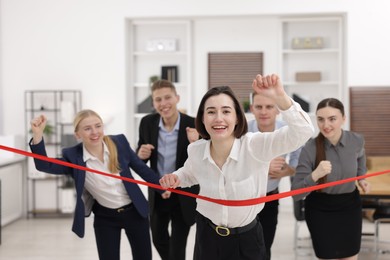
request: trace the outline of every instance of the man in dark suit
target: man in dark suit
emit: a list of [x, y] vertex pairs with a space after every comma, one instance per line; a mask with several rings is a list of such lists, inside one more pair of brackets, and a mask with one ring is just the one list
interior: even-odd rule
[[[142, 118], [139, 129], [139, 138], [137, 152], [138, 156], [146, 162], [150, 160], [151, 167], [161, 177], [165, 174], [170, 173], [182, 167], [187, 158], [187, 146], [192, 142], [197, 140], [199, 136], [194, 127], [195, 122], [194, 118], [179, 112], [177, 108], [177, 104], [180, 99], [176, 92], [175, 86], [170, 82], [166, 80], [157, 80], [152, 86], [152, 92], [153, 106], [157, 113], [150, 114]], [[195, 223], [196, 203], [194, 198], [184, 196], [172, 193], [169, 199], [163, 199], [154, 189], [149, 189], [149, 202], [151, 214], [151, 227], [153, 243], [157, 250], [163, 260], [185, 260], [187, 239], [191, 226]], [[198, 185], [183, 190], [197, 194], [200, 190]], [[171, 223], [171, 234], [169, 234], [168, 227]]]

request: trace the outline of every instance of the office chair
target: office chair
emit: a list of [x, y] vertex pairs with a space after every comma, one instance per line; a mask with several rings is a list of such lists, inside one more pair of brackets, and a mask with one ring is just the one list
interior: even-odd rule
[[379, 232], [380, 228], [380, 225], [384, 223], [390, 223], [390, 202], [382, 201], [380, 200], [376, 209], [373, 215], [374, 224], [375, 228], [374, 233], [374, 249], [377, 256], [378, 258], [379, 253], [383, 254], [390, 253], [390, 250], [386, 250], [380, 249], [380, 245], [384, 243], [390, 243], [390, 241], [382, 240], [381, 241]]
[[[379, 205], [379, 199], [377, 198], [373, 198], [361, 196], [362, 206], [362, 214], [363, 220], [366, 219], [370, 223], [374, 223], [373, 215], [376, 209]], [[362, 239], [362, 243], [361, 250], [364, 251], [375, 253], [375, 245], [373, 249], [373, 246], [375, 242], [375, 230], [375, 226], [372, 230], [371, 228], [371, 224], [367, 225], [368, 226], [364, 225], [365, 222], [363, 221]], [[363, 227], [368, 227], [369, 225], [370, 229], [365, 228]], [[364, 243], [364, 242], [368, 242], [369, 243]]]
[[[301, 200], [297, 201], [293, 201], [293, 203], [294, 215], [296, 220], [294, 230], [294, 248], [296, 255], [311, 255], [312, 251], [311, 240], [310, 235], [308, 236], [300, 236], [300, 230], [302, 225], [306, 226], [305, 215], [305, 202], [304, 200]], [[304, 251], [301, 250], [303, 249]]]

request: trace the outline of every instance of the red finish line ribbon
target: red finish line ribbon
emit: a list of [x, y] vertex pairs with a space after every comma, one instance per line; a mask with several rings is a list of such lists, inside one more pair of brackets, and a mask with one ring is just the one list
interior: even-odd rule
[[216, 199], [183, 191], [174, 189], [166, 189], [158, 185], [130, 178], [112, 174], [92, 169], [82, 166], [78, 165], [52, 158], [6, 146], [0, 145], [0, 149], [30, 157], [77, 169], [91, 172], [112, 178], [121, 179], [121, 180], [138, 184], [161, 190], [168, 190], [175, 193], [223, 205], [228, 206], [248, 206], [267, 202], [300, 194], [309, 192], [321, 189], [346, 183], [376, 176], [388, 173], [390, 173], [390, 170], [380, 171], [382, 172], [376, 172], [364, 175], [341, 180], [317, 185], [309, 187], [289, 191], [263, 197], [249, 199], [243, 200], [228, 200]]

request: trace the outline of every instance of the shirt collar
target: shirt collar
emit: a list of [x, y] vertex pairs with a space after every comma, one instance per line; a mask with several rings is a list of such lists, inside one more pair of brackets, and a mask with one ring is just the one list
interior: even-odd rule
[[[338, 142], [335, 146], [340, 146], [338, 145], [345, 147], [347, 143], [347, 138], [345, 134], [344, 135], [344, 130], [342, 130], [341, 136], [339, 141]], [[329, 140], [325, 138], [325, 143], [327, 147], [328, 148], [332, 146], [332, 145]]]
[[346, 146], [347, 141], [346, 134], [345, 136], [343, 129], [342, 132], [341, 137], [339, 142], [342, 146]]
[[[89, 153], [84, 144], [83, 145], [83, 158], [84, 162], [87, 162], [89, 160], [96, 160], [97, 158], [91, 154]], [[103, 144], [104, 154], [107, 154], [108, 156], [109, 152], [108, 147], [106, 145], [104, 141]]]
[[[180, 120], [180, 113], [178, 113], [178, 118], [173, 129], [174, 131], [178, 131], [179, 130]], [[165, 127], [164, 126], [162, 117], [160, 115], [159, 125], [158, 125], [160, 129], [164, 129], [165, 131]]]
[[[234, 160], [238, 161], [240, 147], [241, 145], [241, 139], [235, 138], [231, 151], [228, 157]], [[211, 145], [211, 141], [209, 141], [207, 145], [203, 156], [203, 160], [208, 159], [211, 161], [212, 161], [211, 155], [210, 153]]]

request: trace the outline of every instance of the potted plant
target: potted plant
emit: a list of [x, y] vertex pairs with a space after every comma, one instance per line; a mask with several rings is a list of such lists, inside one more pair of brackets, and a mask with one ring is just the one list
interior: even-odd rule
[[54, 126], [48, 122], [47, 123], [43, 131], [44, 135], [50, 136], [54, 134]]
[[250, 110], [250, 101], [246, 100], [247, 101], [243, 101], [242, 104], [243, 108], [245, 113], [248, 113]]
[[150, 88], [154, 82], [160, 79], [159, 76], [155, 75], [151, 76], [149, 78], [149, 82]]

